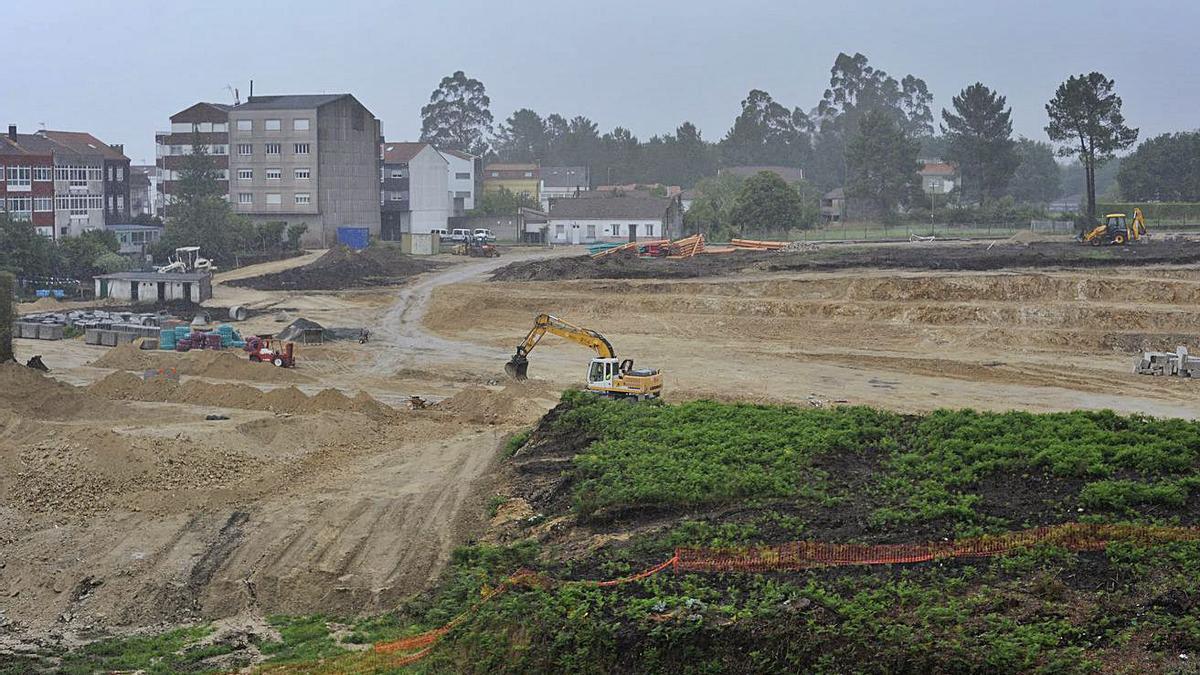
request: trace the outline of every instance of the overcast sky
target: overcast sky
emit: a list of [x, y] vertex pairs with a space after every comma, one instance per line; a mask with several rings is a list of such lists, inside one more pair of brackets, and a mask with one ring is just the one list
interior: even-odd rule
[[442, 77], [460, 68], [485, 83], [497, 123], [519, 107], [593, 118], [604, 132], [621, 124], [643, 139], [690, 119], [712, 141], [725, 134], [750, 88], [764, 89], [784, 105], [809, 109], [822, 97], [836, 53], [859, 51], [894, 77], [912, 73], [928, 82], [938, 111], [963, 87], [978, 80], [1008, 96], [1017, 133], [1044, 140], [1045, 103], [1066, 76], [1096, 69], [1115, 79], [1129, 125], [1141, 127], [1141, 137], [1200, 127], [1200, 2], [1193, 0], [1038, 0], [770, 2], [763, 0], [517, 1], [423, 1], [309, 0], [272, 1], [66, 0], [39, 3], [5, 2], [4, 68], [0, 68], [0, 114], [26, 131], [46, 128], [90, 131], [108, 143], [123, 143], [134, 163], [154, 163], [154, 130], [167, 128], [169, 115], [197, 101], [231, 102], [227, 84], [239, 88], [244, 99], [251, 78], [257, 94], [351, 92], [376, 114], [390, 140], [416, 139], [420, 128], [419, 110]]

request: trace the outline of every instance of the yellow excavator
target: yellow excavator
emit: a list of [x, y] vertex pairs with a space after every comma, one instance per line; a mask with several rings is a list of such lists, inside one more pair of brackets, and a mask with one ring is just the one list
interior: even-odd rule
[[1105, 215], [1106, 222], [1081, 235], [1080, 241], [1094, 245], [1122, 245], [1139, 240], [1147, 235], [1144, 217], [1140, 208], [1135, 208], [1132, 220], [1128, 219], [1125, 213], [1114, 213]]
[[596, 331], [576, 326], [549, 314], [540, 314], [535, 319], [533, 327], [523, 341], [517, 346], [515, 355], [505, 366], [506, 373], [516, 380], [526, 380], [528, 367], [528, 355], [546, 334], [550, 333], [581, 344], [594, 350], [597, 356], [591, 360], [587, 373], [586, 390], [609, 398], [631, 400], [644, 400], [658, 398], [662, 392], [662, 373], [656, 369], [635, 369], [632, 359], [619, 360], [609, 340]]

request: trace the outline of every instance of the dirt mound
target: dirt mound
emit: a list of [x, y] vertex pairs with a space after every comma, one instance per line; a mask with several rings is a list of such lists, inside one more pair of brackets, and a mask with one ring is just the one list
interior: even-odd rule
[[469, 387], [446, 399], [439, 402], [432, 407], [436, 410], [451, 413], [459, 418], [472, 423], [483, 424], [518, 423], [526, 424], [536, 421], [540, 416], [544, 408], [534, 405], [529, 405], [530, 400], [547, 396], [546, 387], [534, 383], [511, 383], [499, 391], [476, 386]]
[[308, 265], [261, 276], [229, 281], [227, 285], [264, 290], [334, 290], [396, 284], [411, 276], [435, 269], [438, 265], [430, 261], [401, 253], [397, 248], [386, 246], [374, 246], [361, 251], [355, 251], [342, 247], [332, 249]]
[[181, 383], [163, 378], [145, 380], [129, 372], [117, 371], [88, 386], [89, 393], [111, 399], [193, 404], [207, 406], [269, 411], [278, 413], [307, 414], [326, 412], [355, 412], [379, 419], [395, 416], [396, 411], [362, 391], [352, 398], [335, 389], [325, 389], [310, 398], [294, 386], [280, 388], [265, 392], [249, 385], [237, 384], [225, 385], [193, 380]]
[[492, 272], [491, 281], [540, 281], [574, 279], [628, 278], [692, 278], [726, 273], [743, 269], [774, 254], [767, 253], [745, 252], [719, 255], [702, 255], [687, 259], [673, 260], [658, 258], [640, 258], [633, 254], [613, 254], [597, 259], [587, 255], [571, 257], [544, 259], [511, 263]]
[[309, 382], [311, 378], [292, 369], [277, 368], [269, 365], [253, 363], [247, 360], [242, 352], [226, 351], [193, 351], [184, 353], [163, 351], [141, 350], [131, 344], [111, 349], [90, 364], [94, 367], [136, 371], [167, 369], [175, 369], [179, 374], [224, 379], [272, 383]]
[[1006, 241], [1027, 245], [1034, 243], [1057, 242], [1062, 242], [1068, 237], [1051, 235], [1036, 232], [1032, 230], [1023, 230], [1016, 233]]
[[13, 362], [0, 364], [0, 408], [6, 408], [22, 415], [38, 419], [65, 419], [101, 416], [114, 412], [111, 406], [104, 400], [88, 393], [85, 389], [65, 384], [42, 372]]

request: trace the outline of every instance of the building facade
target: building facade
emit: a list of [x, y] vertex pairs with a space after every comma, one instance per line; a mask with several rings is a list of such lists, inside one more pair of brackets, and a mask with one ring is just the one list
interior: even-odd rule
[[920, 169], [918, 173], [921, 179], [923, 191], [927, 194], [936, 195], [943, 195], [952, 192], [956, 184], [956, 169], [954, 165], [936, 160], [922, 160]]
[[178, 112], [170, 117], [170, 130], [156, 132], [156, 202], [153, 213], [164, 212], [170, 201], [188, 156], [192, 154], [194, 145], [202, 145], [212, 160], [217, 172], [217, 178], [224, 189], [224, 194], [229, 194], [229, 111], [233, 106], [225, 104], [200, 102]]
[[480, 194], [482, 186], [482, 160], [474, 155], [454, 150], [438, 150], [447, 162], [448, 196], [452, 216], [461, 216], [476, 207], [476, 197]]
[[53, 155], [48, 152], [39, 153], [29, 150], [19, 142], [16, 126], [9, 126], [7, 135], [0, 137], [0, 210], [6, 212], [11, 219], [30, 222], [38, 233], [51, 238], [55, 237], [54, 188], [54, 174]]
[[635, 196], [611, 196], [582, 199], [565, 199], [556, 201], [549, 212], [547, 234], [550, 243], [567, 244], [583, 244], [599, 242], [620, 242], [653, 239], [665, 239], [681, 231], [682, 211], [677, 198], [666, 198]]
[[130, 201], [129, 214], [131, 218], [135, 219], [142, 216], [151, 217], [157, 215], [156, 200], [156, 189], [157, 166], [131, 165], [130, 170]]
[[350, 94], [257, 96], [229, 110], [229, 150], [230, 198], [234, 211], [258, 222], [283, 221], [290, 225], [303, 224], [308, 226], [301, 243], [310, 246], [329, 246], [337, 242], [339, 228], [367, 229], [370, 236], [379, 237], [381, 224], [380, 125], [375, 116]]
[[383, 144], [383, 160], [381, 200], [381, 239], [398, 240], [400, 234], [427, 234], [435, 230], [446, 230], [451, 201], [448, 194], [448, 160], [429, 144], [416, 142], [388, 142]]
[[539, 196], [543, 209], [548, 209], [552, 199], [572, 198], [590, 190], [590, 180], [588, 167], [579, 166], [575, 167], [540, 167], [540, 181]]
[[509, 164], [493, 163], [484, 167], [483, 187], [484, 193], [497, 192], [502, 188], [519, 195], [524, 194], [536, 201], [540, 201], [540, 168], [538, 164]]

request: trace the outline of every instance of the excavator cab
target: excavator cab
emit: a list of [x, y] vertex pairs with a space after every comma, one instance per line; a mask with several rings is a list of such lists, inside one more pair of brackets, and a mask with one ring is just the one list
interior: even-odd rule
[[590, 364], [587, 381], [589, 387], [611, 388], [615, 377], [619, 374], [619, 364], [616, 358], [593, 358]]

